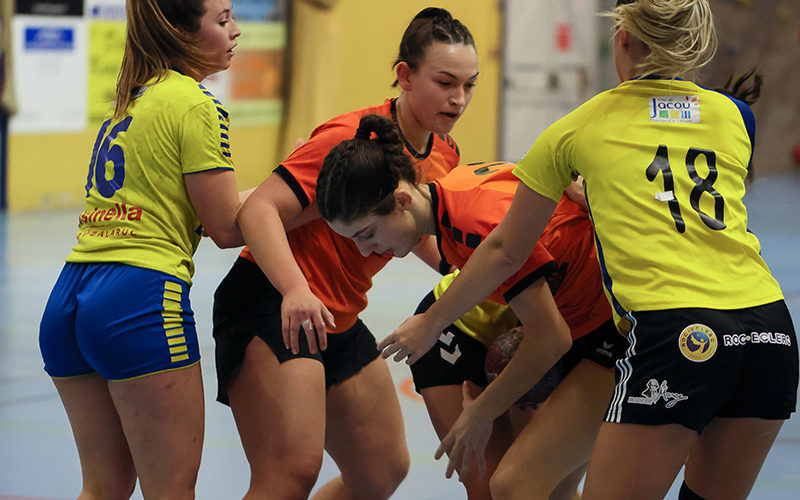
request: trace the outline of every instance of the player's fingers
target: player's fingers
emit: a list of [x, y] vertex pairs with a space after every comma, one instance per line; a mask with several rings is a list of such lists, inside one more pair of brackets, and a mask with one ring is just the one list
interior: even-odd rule
[[[379, 342], [378, 341], [377, 347], [379, 351], [383, 351], [389, 346], [394, 343], [394, 336], [393, 337], [392, 333]], [[388, 356], [384, 355], [384, 359]]]
[[318, 350], [317, 347], [316, 334], [313, 322], [309, 319], [305, 319], [301, 324], [303, 330], [305, 334], [308, 343], [310, 354], [316, 354]]
[[450, 458], [446, 472], [446, 478], [451, 478], [454, 471], [458, 470], [457, 461], [458, 456], [457, 452], [453, 450], [450, 454]]
[[325, 323], [323, 319], [321, 314], [317, 314], [314, 318], [313, 323], [313, 328], [316, 332], [317, 343], [320, 350], [325, 350], [327, 346], [326, 329]]
[[402, 349], [399, 349], [394, 357], [394, 361], [399, 362], [403, 361], [407, 356], [405, 349], [400, 348]]
[[282, 338], [283, 338], [284, 346], [287, 350], [290, 349], [290, 318], [286, 314], [282, 314], [281, 328]]
[[382, 351], [382, 358], [387, 359], [397, 352], [400, 348], [400, 345], [397, 343], [391, 342], [393, 343], [386, 344], [386, 340], [382, 343], [385, 344], [383, 348], [379, 347]]
[[486, 465], [485, 458], [484, 454], [476, 454], [476, 458], [478, 469], [478, 473], [480, 477], [484, 477], [485, 475], [486, 469]]
[[290, 318], [290, 347], [293, 354], [299, 353], [299, 334], [300, 326], [299, 322], [294, 320], [294, 318]]
[[327, 328], [331, 330], [336, 328], [334, 315], [323, 305], [322, 316], [327, 327]]
[[461, 466], [457, 468], [460, 477], [465, 479], [468, 475], [470, 470], [470, 466], [472, 461], [472, 454], [469, 449], [465, 449], [461, 457]]
[[[447, 446], [445, 444], [445, 440], [443, 440], [438, 447], [434, 455], [435, 460], [439, 460], [442, 456], [444, 456], [447, 450]], [[444, 439], [447, 439], [447, 435], [446, 438]]]
[[471, 401], [474, 399], [472, 396], [470, 388], [470, 384], [471, 382], [467, 380], [462, 383], [462, 397], [463, 401]]

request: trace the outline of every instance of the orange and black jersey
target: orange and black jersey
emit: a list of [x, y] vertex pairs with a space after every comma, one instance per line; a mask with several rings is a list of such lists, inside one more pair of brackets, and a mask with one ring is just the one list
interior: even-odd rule
[[[594, 248], [592, 227], [587, 211], [564, 195], [531, 254], [522, 267], [488, 297], [492, 301], [506, 303], [542, 276], [547, 279], [559, 310], [570, 327], [574, 339], [592, 331], [611, 317], [610, 307], [603, 292], [600, 272]], [[515, 164], [495, 162], [463, 165], [453, 169], [448, 175], [429, 183], [437, 226], [437, 240], [441, 254], [449, 262], [460, 268], [480, 243], [503, 219], [512, 202], [519, 180], [512, 172]]]
[[[480, 243], [502, 220], [509, 208], [519, 180], [511, 173], [515, 164], [497, 162], [465, 165], [457, 167], [446, 176], [431, 183], [430, 187], [434, 212], [436, 216], [436, 236], [440, 252], [447, 261], [460, 269]], [[505, 304], [538, 279], [556, 271], [556, 263], [544, 246], [537, 242], [533, 252], [522, 267], [489, 296], [490, 300]]]
[[612, 317], [611, 308], [604, 291], [601, 272], [594, 241], [594, 232], [587, 208], [571, 200], [564, 193], [539, 240], [555, 259], [558, 264], [558, 270], [547, 277], [557, 305], [562, 315], [570, 327], [573, 339], [579, 338], [595, 330]]
[[[372, 284], [372, 277], [392, 258], [372, 254], [366, 257], [362, 256], [352, 241], [333, 232], [321, 217], [289, 232], [288, 238], [294, 257], [307, 280], [311, 290], [325, 305], [334, 316], [336, 329], [333, 333], [345, 331], [355, 323], [358, 315], [367, 305], [366, 294]], [[312, 133], [309, 141], [292, 153], [275, 171], [292, 189], [304, 209], [316, 202], [316, 179], [324, 159], [332, 147], [343, 141], [354, 137], [361, 118], [368, 114], [376, 114], [392, 118], [396, 122], [395, 99], [390, 99], [379, 105], [347, 113], [334, 118], [316, 128]], [[432, 134], [424, 152], [416, 152], [406, 141], [405, 150], [413, 160], [422, 180], [426, 182], [444, 175], [458, 164], [459, 152], [456, 143], [447, 135]], [[255, 261], [246, 247], [240, 254], [244, 257]]]

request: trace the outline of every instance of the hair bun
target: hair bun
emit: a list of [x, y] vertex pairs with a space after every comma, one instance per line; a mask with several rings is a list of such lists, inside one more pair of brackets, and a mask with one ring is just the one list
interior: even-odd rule
[[356, 132], [354, 138], [358, 139], [371, 140], [372, 131], [368, 124], [361, 123]]

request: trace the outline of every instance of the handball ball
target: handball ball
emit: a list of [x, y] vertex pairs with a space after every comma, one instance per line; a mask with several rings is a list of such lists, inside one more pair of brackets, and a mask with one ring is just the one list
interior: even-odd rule
[[508, 363], [519, 345], [524, 334], [524, 329], [520, 326], [510, 329], [497, 336], [493, 342], [488, 348], [485, 360], [485, 368], [488, 381], [490, 382], [498, 376]]
[[[502, 371], [509, 362], [517, 349], [524, 335], [524, 328], [519, 326], [510, 329], [497, 336], [493, 342], [488, 348], [485, 359], [485, 369], [488, 382], [492, 382]], [[520, 398], [515, 405], [534, 408], [544, 401], [560, 383], [566, 374], [562, 361], [558, 361], [537, 383], [531, 385], [531, 389]]]

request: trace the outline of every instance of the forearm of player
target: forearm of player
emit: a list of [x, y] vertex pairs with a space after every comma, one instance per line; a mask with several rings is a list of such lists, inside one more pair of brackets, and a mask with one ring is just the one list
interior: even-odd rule
[[284, 219], [291, 220], [300, 212], [300, 204], [283, 208], [270, 197], [268, 188], [259, 187], [247, 200], [239, 211], [238, 220], [244, 239], [257, 263], [272, 284], [284, 295], [292, 290], [304, 287], [308, 289], [308, 284], [293, 255], [288, 241]]
[[515, 297], [509, 304], [522, 323], [525, 333], [516, 352], [507, 365], [498, 376], [475, 401], [475, 411], [487, 417], [496, 418], [510, 407], [538, 382], [544, 375], [571, 347], [570, 330], [557, 308], [545, 280], [542, 278]]
[[212, 170], [184, 175], [184, 181], [186, 189], [199, 220], [203, 227], [204, 234], [208, 235], [219, 248], [228, 248], [244, 245], [243, 237], [237, 222], [237, 214], [241, 206], [236, 187], [236, 183], [233, 171], [221, 169]]

